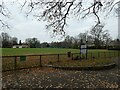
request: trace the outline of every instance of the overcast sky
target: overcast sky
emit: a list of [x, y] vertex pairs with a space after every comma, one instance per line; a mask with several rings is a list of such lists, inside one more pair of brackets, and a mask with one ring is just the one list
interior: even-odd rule
[[[62, 39], [58, 37], [52, 38], [51, 37], [51, 33], [46, 30], [45, 27], [45, 22], [41, 21], [38, 21], [36, 20], [32, 17], [31, 16], [27, 18], [25, 17], [25, 13], [23, 12], [19, 12], [21, 11], [17, 8], [20, 7], [16, 4], [12, 5], [12, 4], [8, 6], [10, 13], [11, 11], [11, 15], [10, 19], [7, 19], [9, 24], [13, 27], [9, 30], [4, 30], [0, 31], [0, 33], [3, 32], [7, 32], [10, 36], [15, 37], [17, 37], [19, 41], [20, 40], [25, 41], [26, 38], [30, 38], [35, 37], [39, 39], [41, 43], [42, 42], [46, 42], [57, 41], [61, 41]], [[89, 31], [91, 27], [91, 26], [95, 25], [95, 17], [91, 17], [93, 16], [86, 18], [87, 19], [82, 19], [78, 20], [77, 18], [73, 17], [71, 18], [73, 19], [69, 19], [68, 25], [65, 29], [67, 35], [74, 36], [78, 35], [78, 34], [86, 31], [87, 30]], [[101, 22], [105, 23], [106, 24], [104, 30], [109, 30], [109, 32], [113, 38], [117, 38], [118, 36], [118, 18], [112, 15], [108, 17], [103, 18], [101, 13]], [[8, 0], [8, 4], [9, 4], [9, 0]]]

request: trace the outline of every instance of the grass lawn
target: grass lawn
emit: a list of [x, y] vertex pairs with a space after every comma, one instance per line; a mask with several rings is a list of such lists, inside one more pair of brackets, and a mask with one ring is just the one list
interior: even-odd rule
[[69, 52], [69, 51], [73, 53], [79, 53], [79, 49], [70, 49], [56, 48], [15, 48], [17, 49], [11, 48], [2, 48], [2, 55], [5, 56], [18, 55], [27, 55], [31, 54], [29, 55], [34, 54], [32, 55], [39, 54], [61, 54]]
[[[12, 48], [2, 48], [2, 56], [6, 56], [17, 55], [27, 55], [31, 54], [29, 55], [34, 54], [32, 55], [39, 54], [64, 54], [68, 52], [77, 53], [81, 52], [80, 51], [79, 49], [72, 49], [58, 48], [14, 48], [16, 49]], [[118, 52], [116, 51], [107, 50], [103, 50], [97, 49], [99, 50], [88, 50], [88, 53], [92, 53], [91, 52], [95, 54], [97, 54], [99, 52]]]
[[53, 63], [54, 66], [65, 66], [72, 67], [70, 66], [75, 67], [80, 67], [78, 66], [83, 67], [96, 66], [100, 66], [107, 65], [113, 63], [114, 63], [114, 61], [110, 59], [94, 59], [92, 60], [70, 60], [68, 61], [64, 60], [60, 62]]

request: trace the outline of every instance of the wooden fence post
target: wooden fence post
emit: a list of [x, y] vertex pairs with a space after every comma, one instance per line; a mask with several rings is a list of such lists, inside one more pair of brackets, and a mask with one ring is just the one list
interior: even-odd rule
[[91, 58], [93, 61], [93, 56], [91, 51]]
[[118, 59], [120, 57], [119, 54], [119, 50], [118, 53]]
[[59, 61], [59, 54], [57, 55], [58, 57], [58, 63]]
[[41, 56], [40, 54], [40, 59], [39, 66], [42, 67]]
[[111, 58], [111, 53], [109, 51], [109, 58]]
[[88, 55], [87, 50], [86, 52], [86, 61], [88, 57]]
[[106, 60], [106, 52], [104, 52], [104, 57]]
[[100, 52], [98, 52], [98, 60], [100, 57]]
[[115, 51], [114, 53], [114, 58], [115, 56]]
[[15, 56], [14, 61], [14, 70], [18, 69], [17, 68], [17, 56]]
[[72, 61], [73, 59], [73, 53], [71, 53], [72, 57]]

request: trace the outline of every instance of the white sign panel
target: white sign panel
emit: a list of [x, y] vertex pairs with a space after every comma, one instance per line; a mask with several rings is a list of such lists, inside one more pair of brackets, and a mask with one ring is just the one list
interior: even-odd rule
[[86, 45], [81, 45], [81, 49], [86, 49], [87, 48]]
[[87, 46], [85, 45], [81, 45], [81, 46], [80, 50], [81, 54], [86, 54], [87, 52]]

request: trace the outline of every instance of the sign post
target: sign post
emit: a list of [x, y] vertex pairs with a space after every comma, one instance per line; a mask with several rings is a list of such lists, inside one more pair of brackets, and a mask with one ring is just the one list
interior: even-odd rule
[[87, 58], [87, 45], [81, 45], [80, 52], [80, 54], [85, 54], [86, 56], [86, 60]]

